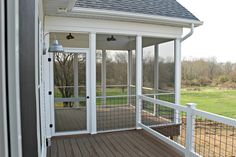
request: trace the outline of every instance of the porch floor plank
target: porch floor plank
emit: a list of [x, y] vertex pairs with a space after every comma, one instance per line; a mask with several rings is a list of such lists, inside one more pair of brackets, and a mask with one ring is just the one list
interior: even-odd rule
[[94, 135], [85, 134], [85, 135], [66, 136], [60, 137], [54, 137], [52, 140], [52, 145], [48, 149], [48, 153], [47, 157], [52, 157], [56, 156], [61, 157], [121, 157], [119, 156], [128, 157], [140, 157], [138, 156], [145, 157], [183, 157], [184, 155], [170, 146], [148, 133], [143, 130], [133, 130], [131, 131], [124, 131], [118, 132], [102, 133]]

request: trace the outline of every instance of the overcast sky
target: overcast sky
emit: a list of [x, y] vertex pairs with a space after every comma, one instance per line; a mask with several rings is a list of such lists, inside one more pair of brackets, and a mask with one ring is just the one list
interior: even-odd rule
[[201, 20], [205, 24], [195, 29], [195, 34], [185, 41], [182, 45], [182, 58], [190, 57], [199, 58], [216, 57], [218, 61], [223, 62], [229, 61], [236, 62], [236, 0], [176, 0], [179, 2], [189, 10]]

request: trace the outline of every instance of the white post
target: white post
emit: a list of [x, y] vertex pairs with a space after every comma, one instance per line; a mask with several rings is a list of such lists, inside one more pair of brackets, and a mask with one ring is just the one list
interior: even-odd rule
[[185, 156], [187, 157], [191, 156], [191, 155], [194, 151], [194, 143], [195, 121], [195, 115], [193, 114], [193, 110], [196, 109], [196, 104], [192, 103], [188, 103], [187, 105], [188, 109], [187, 114], [187, 120], [186, 125], [187, 123], [186, 134], [186, 149]]
[[8, 157], [9, 155], [9, 150], [8, 143], [9, 145], [8, 137], [7, 118], [7, 103], [6, 82], [7, 82], [6, 77], [6, 61], [5, 54], [6, 50], [5, 43], [6, 45], [5, 36], [5, 16], [4, 18], [5, 10], [5, 1], [0, 1], [0, 105], [1, 103], [0, 108], [0, 156], [5, 157], [3, 156]]
[[90, 115], [91, 119], [90, 124], [90, 132], [91, 134], [95, 134], [97, 133], [97, 129], [96, 112], [96, 35], [93, 31], [89, 36], [90, 54], [90, 65], [89, 63], [90, 67], [90, 104], [87, 105], [90, 105]]
[[[46, 138], [51, 139], [51, 138], [55, 133], [55, 124], [54, 103], [54, 99], [53, 94], [51, 95], [48, 94], [48, 91], [54, 91], [51, 89], [54, 89], [54, 79], [53, 66], [54, 58], [53, 54], [47, 53], [45, 54], [47, 55], [43, 55], [42, 61], [43, 59], [43, 63], [42, 72], [43, 70], [42, 76], [44, 81], [44, 85], [45, 89], [43, 89], [44, 97], [45, 101], [44, 106], [45, 104], [45, 110], [46, 128]], [[50, 35], [47, 35], [44, 40], [45, 40], [46, 47], [49, 47], [50, 38]], [[54, 126], [51, 128], [49, 127], [51, 123]], [[45, 32], [45, 34], [49, 33], [47, 32]], [[49, 58], [50, 60], [50, 61], [48, 60]]]
[[[181, 39], [176, 39], [175, 42], [175, 103], [176, 105], [180, 105], [181, 104], [180, 99], [181, 101]], [[179, 123], [180, 121], [179, 117], [179, 113], [176, 109], [175, 114], [175, 123]]]
[[138, 35], [136, 38], [136, 128], [140, 130], [139, 123], [141, 123], [141, 116], [142, 106], [142, 102], [140, 98], [139, 97], [142, 93], [142, 36]]
[[132, 81], [131, 83], [132, 79], [131, 80], [132, 76], [132, 52], [130, 49], [128, 52], [128, 57], [127, 72], [127, 92], [128, 96], [127, 101], [128, 99], [128, 105], [131, 105], [131, 85]]
[[[158, 94], [159, 84], [159, 46], [157, 43], [154, 48], [155, 49], [154, 56], [154, 88], [155, 92], [154, 99], [157, 99], [158, 96], [155, 94]], [[154, 116], [156, 115], [157, 111], [157, 104], [154, 103], [154, 108], [153, 112]]]
[[102, 50], [102, 59], [101, 74], [101, 81], [102, 95], [103, 99], [102, 99], [103, 101], [103, 105], [105, 108], [106, 104], [106, 50]]
[[78, 107], [77, 106], [79, 105], [78, 100], [77, 100], [79, 96], [78, 83], [78, 54], [76, 53], [74, 53], [73, 67], [74, 73], [74, 97], [76, 100], [74, 102], [74, 106]]

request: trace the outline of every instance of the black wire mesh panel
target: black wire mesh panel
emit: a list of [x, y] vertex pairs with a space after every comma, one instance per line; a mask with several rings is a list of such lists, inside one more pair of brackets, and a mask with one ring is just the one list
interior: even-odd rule
[[[136, 127], [136, 113], [135, 100], [135, 96], [109, 96], [105, 97], [98, 97], [97, 100], [97, 130], [100, 131], [116, 130], [121, 129], [127, 129]], [[105, 101], [106, 103], [103, 102]]]
[[205, 118], [200, 116], [196, 116], [195, 123], [195, 130], [194, 134], [195, 144], [195, 152], [205, 157], [236, 157], [236, 128], [231, 126], [214, 121]]
[[146, 101], [142, 101], [142, 114], [141, 112], [142, 118], [142, 124], [143, 124], [151, 128], [161, 134], [167, 137], [184, 146], [185, 146], [186, 126], [186, 113], [184, 112], [179, 112], [177, 113], [174, 109], [160, 105], [161, 104], [154, 104], [150, 102]]

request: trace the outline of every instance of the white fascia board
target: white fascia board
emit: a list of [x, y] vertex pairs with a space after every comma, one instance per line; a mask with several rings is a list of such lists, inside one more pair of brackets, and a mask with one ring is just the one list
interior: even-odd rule
[[193, 23], [195, 27], [202, 25], [203, 23], [202, 21], [187, 19], [171, 17], [155, 15], [149, 15], [137, 13], [131, 13], [119, 11], [113, 11], [100, 9], [96, 9], [84, 8], [74, 7], [69, 14], [77, 14], [81, 16], [90, 16], [94, 18], [100, 18], [117, 20], [132, 21], [140, 22], [144, 22], [156, 24], [171, 25], [176, 26], [187, 27], [190, 28]]
[[66, 17], [50, 16], [46, 16], [45, 19], [45, 30], [49, 32], [83, 32], [87, 33], [90, 32], [95, 32], [99, 34], [111, 34], [128, 35], [132, 35], [136, 36], [138, 34], [147, 37], [172, 38], [170, 39], [181, 38], [182, 36], [182, 27], [167, 26], [155, 24], [151, 24], [143, 23], [112, 20], [94, 18], [76, 17]]

